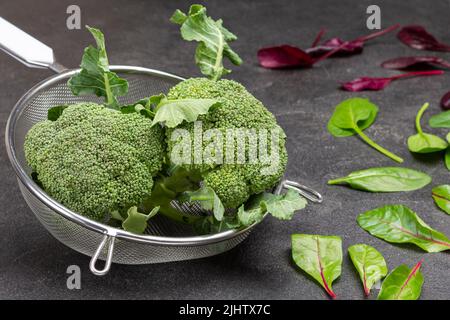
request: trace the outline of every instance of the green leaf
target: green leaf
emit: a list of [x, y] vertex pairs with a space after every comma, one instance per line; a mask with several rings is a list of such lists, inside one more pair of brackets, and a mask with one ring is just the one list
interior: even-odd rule
[[305, 199], [299, 195], [296, 191], [290, 189], [285, 193], [280, 195], [276, 195], [271, 193], [264, 193], [261, 200], [264, 204], [264, 206], [269, 213], [276, 218], [283, 220], [291, 220], [296, 211], [303, 209], [307, 203]]
[[211, 79], [217, 80], [224, 75], [231, 72], [223, 66], [223, 58], [226, 57], [235, 65], [240, 65], [242, 62], [241, 58], [230, 48], [229, 43], [237, 39], [236, 36], [222, 26], [222, 20], [215, 21], [206, 15], [206, 8], [201, 5], [191, 5], [188, 15], [177, 9], [171, 18], [171, 21], [181, 25], [181, 34], [183, 39], [189, 41], [195, 41], [200, 42], [196, 50], [195, 57], [196, 63], [199, 67], [202, 73]]
[[388, 205], [376, 209], [370, 210], [358, 216], [357, 221], [360, 226], [371, 234], [386, 241], [394, 243], [412, 243], [428, 252], [438, 252], [450, 249], [450, 240], [443, 234], [433, 229], [424, 222], [417, 214], [407, 207], [403, 205]]
[[218, 103], [218, 101], [213, 99], [184, 99], [170, 100], [164, 97], [157, 102], [155, 110], [155, 115], [152, 124], [153, 126], [157, 123], [165, 123], [165, 126], [172, 128], [176, 127], [184, 121], [191, 122], [196, 121], [199, 115], [206, 114], [212, 106]]
[[127, 231], [138, 234], [143, 234], [147, 226], [147, 221], [152, 217], [158, 213], [159, 207], [153, 208], [149, 214], [145, 214], [138, 212], [137, 206], [133, 206], [128, 209], [127, 213], [127, 217], [122, 223], [122, 228]]
[[48, 120], [55, 121], [61, 116], [64, 110], [65, 109], [69, 106], [67, 105], [58, 105], [60, 106], [56, 106], [52, 107], [48, 110], [47, 117]]
[[367, 99], [355, 97], [345, 100], [336, 106], [335, 110], [329, 121], [327, 126], [328, 130], [333, 136], [340, 137], [344, 137], [357, 134], [368, 144], [376, 150], [397, 162], [403, 162], [403, 159], [390, 152], [377, 144], [366, 135], [363, 130], [369, 127], [375, 120], [378, 111], [378, 107]]
[[394, 269], [386, 278], [383, 283], [377, 299], [380, 300], [416, 300], [420, 297], [422, 285], [423, 285], [424, 279], [420, 269], [422, 262], [422, 260], [411, 269], [409, 269], [407, 265], [402, 265]]
[[235, 215], [230, 216], [226, 214], [221, 221], [216, 220], [213, 216], [209, 216], [203, 217], [197, 220], [194, 224], [194, 229], [198, 234], [202, 235], [209, 234], [213, 234], [225, 231], [227, 230], [236, 229], [242, 226], [238, 221]]
[[444, 158], [445, 165], [448, 171], [449, 170], [450, 172], [450, 148], [447, 148], [445, 153]]
[[437, 206], [441, 209], [446, 213], [450, 215], [450, 185], [441, 185], [434, 187], [432, 190], [432, 196]]
[[90, 46], [85, 48], [81, 63], [81, 71], [70, 78], [68, 82], [68, 85], [74, 95], [94, 94], [100, 97], [104, 97], [107, 107], [115, 109], [119, 108], [117, 97], [127, 94], [128, 90], [128, 82], [124, 79], [119, 77], [116, 73], [109, 71], [109, 65], [105, 45], [104, 36], [100, 30], [86, 26], [93, 36], [97, 44], [97, 48]]
[[208, 210], [212, 210], [216, 220], [221, 221], [224, 215], [225, 209], [221, 201], [214, 191], [211, 187], [204, 186], [199, 189], [195, 191], [187, 191], [186, 194], [189, 201], [198, 201], [203, 209]]
[[348, 248], [349, 255], [353, 264], [357, 270], [360, 276], [366, 296], [369, 296], [371, 288], [376, 282], [380, 280], [387, 275], [388, 269], [385, 260], [381, 254], [381, 253], [371, 246], [364, 244], [356, 244]]
[[291, 236], [292, 240], [292, 256], [294, 261], [298, 266], [322, 285], [331, 298], [335, 298], [336, 296], [332, 289], [332, 282], [339, 277], [341, 273], [342, 257], [342, 241], [340, 237], [334, 236], [309, 235], [303, 234], [294, 234]]
[[450, 110], [443, 112], [433, 116], [429, 119], [429, 123], [430, 127], [435, 128], [450, 128]]
[[120, 109], [121, 113], [127, 114], [134, 113], [138, 113], [142, 115], [147, 118], [153, 119], [155, 114], [151, 109], [151, 99], [149, 98], [144, 98], [132, 104], [121, 106]]
[[348, 176], [327, 181], [329, 185], [339, 184], [347, 184], [356, 189], [374, 192], [393, 192], [417, 190], [423, 187], [431, 182], [431, 177], [422, 172], [407, 168], [397, 167], [381, 167], [377, 168], [371, 168], [350, 173]]
[[266, 212], [266, 210], [262, 204], [261, 203], [257, 203], [257, 205], [250, 208], [244, 209], [244, 204], [239, 207], [237, 215], [240, 225], [245, 226], [249, 226], [255, 223], [259, 223], [263, 219]]
[[428, 108], [429, 104], [425, 103], [418, 112], [416, 118], [416, 128], [418, 133], [414, 135], [409, 137], [407, 141], [408, 148], [411, 152], [420, 153], [430, 153], [440, 151], [445, 149], [448, 147], [448, 143], [444, 140], [437, 136], [431, 134], [423, 133], [420, 122], [422, 116], [426, 109]]

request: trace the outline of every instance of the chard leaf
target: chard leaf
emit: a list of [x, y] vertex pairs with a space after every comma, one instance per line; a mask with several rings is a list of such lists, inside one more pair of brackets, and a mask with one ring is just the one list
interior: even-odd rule
[[386, 278], [383, 282], [377, 300], [416, 300], [420, 297], [422, 285], [424, 281], [423, 275], [420, 271], [422, 260], [411, 269], [409, 269], [407, 265], [402, 265], [394, 269]]
[[292, 256], [294, 261], [297, 265], [299, 267], [321, 284], [330, 297], [334, 299], [336, 296], [332, 289], [332, 282], [339, 277], [341, 273], [342, 255], [342, 241], [340, 237], [334, 236], [308, 235], [304, 234], [294, 234], [291, 236], [292, 240]]
[[222, 76], [231, 72], [223, 66], [223, 57], [227, 57], [234, 65], [240, 65], [242, 62], [241, 58], [232, 50], [228, 43], [237, 39], [236, 36], [222, 26], [222, 20], [215, 21], [206, 15], [206, 7], [197, 4], [191, 6], [187, 15], [179, 10], [175, 11], [171, 18], [171, 22], [181, 25], [181, 34], [183, 39], [189, 41], [195, 41], [200, 42], [196, 49], [195, 60], [200, 69], [203, 74], [213, 80], [217, 80]]
[[192, 122], [196, 121], [199, 115], [206, 114], [212, 106], [216, 105], [218, 101], [214, 99], [182, 99], [170, 100], [163, 96], [158, 96], [154, 97], [152, 103], [156, 103], [155, 114], [152, 125], [159, 123], [164, 123], [166, 127], [173, 128], [185, 121]]
[[424, 133], [421, 127], [420, 121], [422, 116], [425, 111], [429, 106], [429, 104], [425, 103], [418, 112], [416, 118], [416, 128], [418, 132], [417, 134], [409, 137], [407, 141], [408, 147], [411, 152], [420, 153], [430, 153], [443, 150], [448, 147], [448, 143], [444, 140], [437, 136], [430, 134]]
[[403, 159], [382, 147], [369, 138], [363, 131], [365, 129], [369, 127], [375, 120], [378, 111], [378, 107], [367, 99], [359, 98], [356, 97], [345, 100], [336, 106], [335, 110], [329, 121], [327, 126], [328, 130], [333, 136], [340, 137], [344, 137], [358, 134], [362, 140], [381, 153], [397, 162], [403, 162]]
[[429, 119], [429, 123], [430, 127], [435, 128], [450, 128], [450, 110], [447, 111], [443, 112], [442, 112], [433, 116]]
[[410, 243], [414, 244], [428, 252], [438, 252], [450, 249], [450, 240], [443, 234], [433, 229], [424, 222], [417, 214], [407, 207], [403, 205], [389, 205], [370, 210], [358, 216], [357, 221], [360, 226], [371, 234], [386, 241], [394, 243]]
[[356, 189], [374, 192], [390, 192], [409, 191], [419, 189], [423, 187], [431, 182], [431, 177], [424, 173], [407, 168], [397, 167], [381, 167], [377, 168], [371, 168], [350, 173], [348, 176], [327, 181], [329, 185], [339, 184], [347, 184]]
[[369, 296], [371, 288], [376, 282], [380, 280], [387, 275], [388, 269], [385, 260], [381, 254], [374, 248], [368, 245], [364, 244], [356, 244], [348, 248], [349, 255], [353, 264], [357, 270], [360, 276], [360, 278], [363, 284], [364, 291], [366, 296]]
[[127, 213], [127, 217], [122, 223], [122, 228], [127, 231], [138, 234], [142, 234], [147, 227], [147, 221], [152, 217], [158, 213], [159, 207], [153, 208], [149, 214], [145, 214], [138, 212], [137, 206], [133, 206], [128, 209]]
[[70, 78], [68, 82], [68, 85], [74, 95], [94, 94], [100, 97], [104, 97], [106, 106], [115, 109], [119, 108], [117, 97], [125, 95], [128, 91], [128, 82], [124, 79], [119, 77], [116, 73], [109, 71], [109, 64], [106, 51], [104, 36], [100, 30], [86, 26], [93, 36], [97, 44], [97, 48], [90, 46], [85, 48], [81, 63], [81, 71]]
[[48, 110], [47, 117], [48, 120], [55, 121], [61, 116], [64, 110], [65, 109], [69, 106], [67, 105], [58, 105], [60, 106], [56, 106], [52, 107]]
[[211, 187], [204, 186], [195, 191], [187, 191], [186, 194], [188, 201], [198, 201], [204, 210], [212, 210], [215, 219], [219, 221], [223, 220], [225, 209], [221, 201], [217, 195]]
[[434, 187], [432, 190], [432, 196], [436, 204], [441, 210], [450, 215], [450, 185], [439, 185], [441, 186]]

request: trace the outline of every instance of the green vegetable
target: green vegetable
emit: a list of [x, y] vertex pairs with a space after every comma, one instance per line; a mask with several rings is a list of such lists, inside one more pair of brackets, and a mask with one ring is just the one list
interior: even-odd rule
[[[447, 148], [447, 149], [444, 156], [444, 160], [446, 168], [450, 171], [450, 148]], [[448, 141], [448, 137], [447, 135], [447, 139]]]
[[[220, 199], [225, 208], [238, 208], [249, 199], [251, 195], [257, 194], [270, 190], [277, 185], [284, 174], [287, 162], [287, 153], [285, 145], [285, 134], [276, 121], [275, 117], [265, 108], [263, 104], [252, 95], [240, 84], [234, 81], [226, 80], [213, 81], [203, 78], [192, 78], [182, 82], [171, 88], [167, 96], [168, 99], [214, 99], [219, 102], [214, 108], [210, 108], [207, 114], [198, 116], [203, 128], [216, 129], [225, 133], [227, 129], [244, 128], [251, 130], [261, 130], [274, 131], [278, 139], [278, 150], [274, 150], [278, 158], [278, 163], [273, 172], [265, 173], [264, 169], [272, 164], [263, 162], [251, 163], [249, 159], [249, 152], [245, 152], [245, 159], [242, 163], [230, 164], [224, 159], [223, 163], [197, 163], [193, 152], [187, 163], [179, 164], [188, 170], [196, 170], [202, 174], [205, 185], [212, 188]], [[170, 128], [166, 130], [168, 145], [168, 155], [173, 159], [178, 141], [173, 135], [174, 129], [186, 129], [189, 134], [191, 141], [195, 141], [195, 124], [184, 122], [174, 128]], [[268, 154], [272, 154], [271, 143], [272, 135], [268, 133]], [[221, 154], [226, 156], [227, 150], [225, 142]], [[201, 155], [205, 152], [207, 144], [201, 146]], [[247, 151], [249, 147], [248, 141], [245, 146]], [[234, 163], [238, 159], [234, 158]]]
[[222, 26], [222, 20], [215, 21], [206, 15], [206, 8], [201, 5], [191, 5], [187, 15], [177, 9], [171, 18], [172, 22], [181, 25], [181, 34], [183, 39], [189, 41], [195, 41], [200, 42], [196, 50], [195, 57], [196, 63], [199, 67], [202, 73], [212, 80], [217, 80], [224, 75], [231, 72], [223, 66], [223, 58], [226, 57], [235, 65], [240, 65], [242, 62], [241, 58], [230, 48], [229, 43], [237, 39], [236, 36]]
[[109, 64], [106, 51], [104, 36], [100, 30], [86, 26], [93, 36], [97, 44], [97, 48], [90, 45], [84, 51], [81, 63], [81, 71], [70, 78], [68, 82], [68, 85], [74, 95], [94, 94], [100, 97], [105, 97], [105, 102], [107, 107], [115, 109], [120, 108], [116, 97], [126, 95], [128, 91], [128, 82], [124, 79], [119, 77], [116, 73], [109, 71]]
[[36, 172], [44, 190], [53, 198], [74, 211], [92, 219], [104, 221], [114, 209], [121, 211], [138, 204], [151, 194], [153, 183], [153, 177], [161, 168], [165, 155], [164, 134], [161, 127], [152, 127], [149, 120], [137, 114], [124, 114], [93, 103], [82, 103], [68, 106], [55, 122], [48, 120], [36, 123], [27, 133], [24, 144], [25, 156], [30, 167]]
[[52, 121], [56, 121], [62, 114], [62, 112], [69, 106], [67, 105], [58, 105], [60, 106], [55, 106], [50, 108], [47, 113], [47, 119]]
[[422, 273], [420, 271], [422, 260], [411, 269], [409, 269], [407, 265], [402, 265], [394, 269], [386, 278], [383, 283], [377, 299], [380, 300], [416, 300], [420, 297], [422, 285], [424, 281]]
[[329, 185], [339, 184], [347, 184], [356, 189], [374, 192], [388, 192], [409, 191], [419, 189], [423, 187], [431, 182], [431, 177], [422, 172], [406, 168], [398, 167], [381, 167], [377, 168], [371, 168], [350, 173], [348, 176], [327, 181]]
[[158, 213], [159, 207], [156, 207], [151, 210], [149, 214], [145, 214], [138, 212], [138, 208], [135, 206], [128, 208], [127, 214], [127, 218], [122, 222], [122, 227], [124, 230], [138, 234], [143, 234], [147, 226], [147, 221], [152, 217]]
[[336, 106], [335, 110], [328, 123], [328, 130], [334, 137], [344, 137], [358, 134], [365, 142], [378, 151], [397, 162], [403, 162], [403, 159], [380, 146], [370, 139], [367, 135], [363, 133], [363, 130], [369, 127], [375, 120], [378, 111], [378, 107], [367, 99], [359, 98], [351, 98], [341, 102], [341, 103]]
[[322, 285], [331, 298], [336, 298], [336, 296], [332, 289], [332, 282], [339, 277], [341, 273], [342, 255], [342, 241], [340, 237], [334, 236], [309, 235], [303, 234], [294, 234], [291, 236], [292, 240], [292, 256], [294, 261], [298, 266]]
[[443, 112], [433, 116], [429, 119], [429, 123], [430, 127], [435, 128], [450, 128], [450, 110]]
[[432, 190], [432, 196], [437, 206], [443, 211], [448, 214], [450, 214], [450, 185], [439, 185], [441, 186], [434, 187]]
[[212, 210], [216, 220], [221, 221], [224, 215], [225, 209], [221, 201], [212, 188], [204, 186], [196, 191], [187, 191], [186, 194], [190, 202], [191, 201], [198, 201], [204, 210]]
[[357, 244], [347, 248], [351, 259], [360, 276], [364, 289], [366, 296], [369, 296], [371, 288], [376, 282], [380, 280], [387, 275], [388, 269], [385, 261], [382, 255], [374, 248], [368, 245], [364, 244]]
[[163, 95], [152, 97], [152, 103], [156, 104], [155, 111], [155, 116], [153, 120], [152, 125], [159, 123], [165, 123], [166, 127], [173, 128], [185, 121], [192, 122], [196, 121], [199, 115], [207, 114], [210, 108], [214, 105], [218, 103], [218, 101], [214, 99], [183, 99], [169, 100]]
[[360, 226], [371, 234], [377, 237], [393, 243], [412, 243], [428, 252], [438, 252], [450, 249], [450, 240], [443, 234], [433, 229], [424, 222], [417, 214], [407, 207], [402, 205], [388, 205], [383, 207], [377, 208], [366, 212], [358, 216], [357, 221]]
[[238, 219], [242, 226], [247, 226], [252, 224], [261, 221], [266, 213], [268, 213], [277, 218], [283, 220], [290, 220], [297, 210], [303, 209], [306, 205], [306, 200], [295, 191], [290, 188], [286, 193], [278, 195], [270, 193], [262, 193], [253, 197], [246, 206], [242, 205], [238, 210]]
[[421, 153], [430, 153], [443, 150], [448, 147], [448, 143], [444, 140], [437, 136], [430, 134], [423, 133], [420, 122], [422, 116], [425, 111], [430, 105], [426, 102], [421, 108], [417, 114], [416, 119], [416, 124], [417, 134], [409, 137], [407, 142], [409, 150], [412, 152]]

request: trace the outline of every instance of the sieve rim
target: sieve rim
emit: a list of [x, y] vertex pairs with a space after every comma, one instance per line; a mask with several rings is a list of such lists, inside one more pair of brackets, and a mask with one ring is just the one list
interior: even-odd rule
[[[82, 69], [71, 69], [45, 79], [39, 82], [25, 93], [17, 102], [11, 111], [6, 124], [5, 141], [8, 157], [19, 180], [30, 192], [34, 196], [50, 209], [67, 219], [93, 231], [116, 238], [138, 243], [171, 246], [200, 246], [225, 241], [247, 232], [259, 223], [255, 223], [243, 229], [234, 229], [221, 232], [216, 234], [184, 237], [169, 237], [150, 235], [139, 235], [98, 222], [87, 218], [75, 212], [64, 206], [52, 198], [31, 179], [19, 162], [16, 155], [16, 148], [14, 140], [14, 134], [16, 129], [17, 121], [29, 102], [33, 100], [36, 95], [54, 84], [73, 75]], [[136, 73], [174, 79], [182, 81], [184, 78], [177, 75], [153, 69], [135, 66], [115, 65], [110, 67], [111, 71], [126, 73]]]

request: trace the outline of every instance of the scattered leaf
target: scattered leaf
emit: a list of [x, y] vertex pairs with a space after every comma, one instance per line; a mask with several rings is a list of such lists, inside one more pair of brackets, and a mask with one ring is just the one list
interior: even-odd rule
[[334, 236], [309, 235], [303, 234], [294, 234], [291, 236], [292, 242], [292, 256], [295, 263], [299, 267], [321, 284], [330, 297], [334, 299], [336, 296], [332, 289], [332, 282], [339, 277], [341, 273], [342, 257], [342, 241], [340, 237]]
[[380, 280], [387, 275], [388, 269], [385, 260], [381, 254], [381, 253], [371, 246], [364, 244], [358, 244], [349, 246], [348, 251], [353, 264], [357, 270], [360, 276], [360, 278], [363, 284], [364, 291], [366, 296], [369, 296], [371, 288], [376, 282]]
[[348, 176], [327, 181], [329, 185], [338, 184], [347, 184], [356, 189], [374, 192], [389, 192], [410, 191], [420, 189], [431, 182], [431, 177], [428, 175], [422, 172], [407, 168], [397, 167], [380, 167], [376, 168], [371, 168], [350, 173]]
[[398, 39], [405, 44], [415, 49], [420, 50], [439, 51], [450, 52], [450, 45], [445, 44], [438, 41], [434, 36], [427, 32], [425, 28], [421, 26], [417, 25], [410, 25], [402, 28], [397, 35]]
[[429, 123], [430, 127], [435, 128], [450, 128], [450, 110], [448, 110], [432, 116], [431, 118], [430, 116]]
[[402, 265], [394, 269], [386, 278], [383, 282], [377, 300], [416, 300], [420, 297], [422, 285], [424, 281], [422, 273], [421, 274], [420, 270], [423, 261], [419, 261], [411, 270], [406, 265]]
[[407, 69], [427, 69], [446, 68], [450, 68], [450, 62], [438, 57], [432, 56], [409, 56], [407, 57], [401, 57], [388, 60], [383, 62], [381, 65], [383, 68], [392, 69], [402, 70]]
[[446, 110], [450, 109], [450, 91], [445, 94], [444, 95], [441, 99], [440, 104], [443, 109]]
[[408, 147], [411, 152], [420, 153], [430, 153], [444, 150], [448, 147], [448, 143], [444, 140], [437, 136], [431, 134], [423, 133], [420, 122], [422, 116], [425, 111], [430, 105], [426, 102], [421, 108], [417, 114], [416, 119], [416, 128], [418, 133], [414, 135], [409, 137], [407, 141]]
[[434, 187], [432, 190], [432, 196], [437, 206], [441, 209], [446, 213], [450, 215], [450, 185], [441, 185]]
[[450, 240], [443, 234], [433, 229], [424, 222], [417, 214], [407, 207], [402, 205], [387, 205], [382, 207], [370, 210], [358, 216], [357, 221], [360, 226], [371, 234], [386, 241], [394, 243], [412, 243], [428, 252], [438, 252], [450, 249]]

